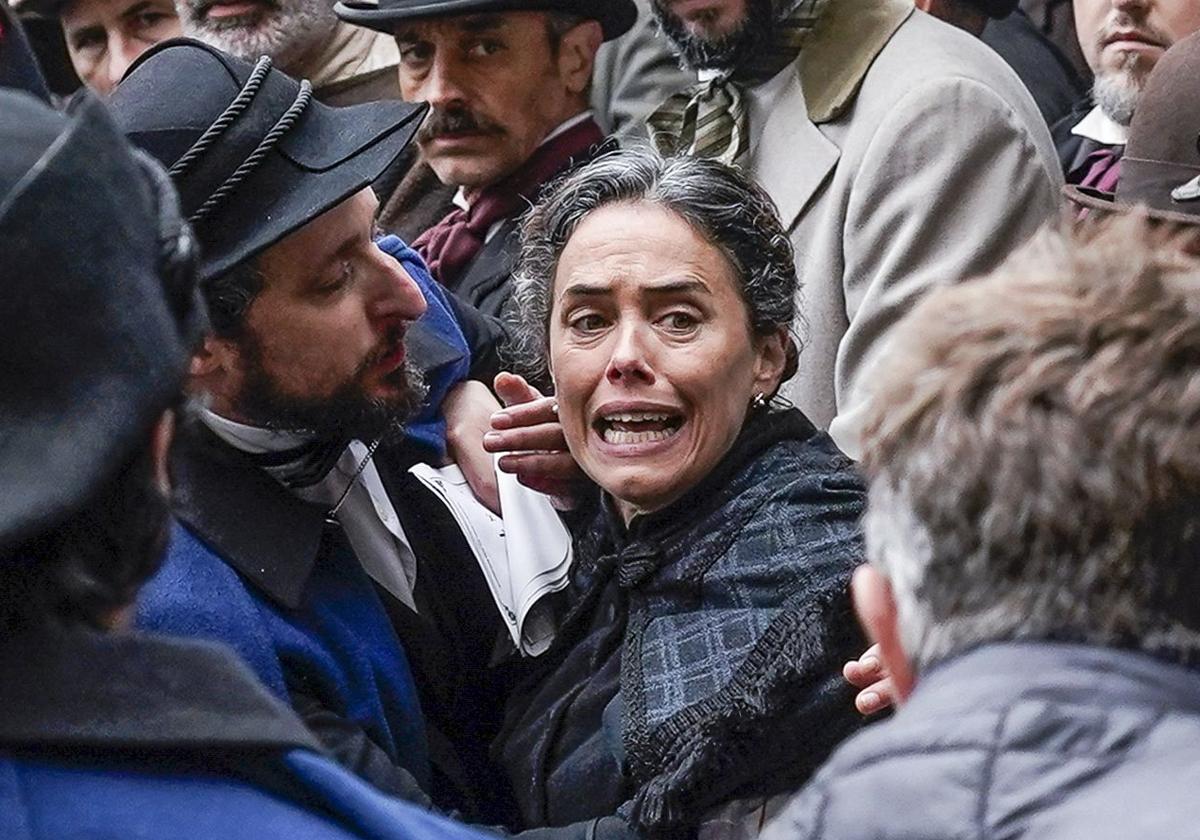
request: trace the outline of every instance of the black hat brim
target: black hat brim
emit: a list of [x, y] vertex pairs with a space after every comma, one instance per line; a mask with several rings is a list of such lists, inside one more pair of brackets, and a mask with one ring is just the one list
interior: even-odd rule
[[[375, 181], [397, 159], [418, 131], [429, 106], [387, 100], [334, 109], [313, 99], [300, 118], [252, 173], [236, 186], [216, 212], [195, 224], [202, 247], [198, 270], [201, 281], [217, 277], [258, 254]], [[185, 39], [162, 42], [146, 52], [130, 67], [116, 94], [124, 100], [152, 102], [164, 95], [161, 56], [173, 51], [169, 67], [174, 76], [211, 73], [213, 58], [223, 66], [236, 90], [243, 84], [226, 55], [205, 44]], [[117, 107], [117, 119], [125, 122], [126, 136], [169, 167], [191, 145], [197, 134], [197, 126], [181, 120], [178, 125], [160, 126], [145, 117], [125, 117], [123, 108]], [[190, 200], [187, 185], [179, 187], [185, 207]]]
[[[413, 106], [395, 102], [384, 102], [345, 108], [329, 108], [314, 102], [304, 121], [244, 186], [252, 194], [267, 185], [269, 206], [262, 201], [238, 200], [236, 193], [220, 213], [219, 223], [203, 231], [205, 247], [201, 257], [199, 272], [202, 280], [221, 275], [241, 262], [250, 259], [374, 182], [401, 154], [418, 130], [427, 108], [423, 105]], [[309, 150], [324, 151], [336, 164], [303, 155]]]
[[417, 0], [383, 8], [373, 0], [339, 0], [333, 9], [340, 19], [352, 24], [391, 34], [403, 22], [429, 18], [478, 13], [516, 11], [554, 11], [577, 15], [600, 23], [605, 42], [628, 32], [637, 18], [637, 6], [630, 0]]
[[1157, 209], [1141, 203], [1132, 205], [1118, 202], [1114, 193], [1069, 184], [1062, 187], [1062, 193], [1066, 199], [1079, 208], [1106, 214], [1115, 214], [1126, 213], [1136, 209], [1147, 217], [1157, 221], [1194, 226], [1200, 226], [1200, 216]]

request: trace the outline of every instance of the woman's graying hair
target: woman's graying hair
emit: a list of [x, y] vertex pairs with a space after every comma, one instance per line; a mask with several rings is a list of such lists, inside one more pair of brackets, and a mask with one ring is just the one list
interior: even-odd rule
[[[555, 275], [561, 254], [574, 231], [588, 214], [607, 205], [629, 202], [647, 202], [674, 211], [727, 257], [740, 282], [739, 292], [746, 305], [751, 330], [760, 337], [791, 326], [795, 317], [796, 277], [792, 247], [772, 202], [765, 192], [733, 168], [705, 159], [690, 157], [665, 158], [644, 147], [606, 153], [554, 183], [524, 219], [520, 257], [514, 276], [514, 303], [518, 329], [513, 351], [515, 365], [528, 375], [540, 380], [546, 376], [548, 333]], [[796, 346], [792, 346], [784, 380], [794, 373]]]

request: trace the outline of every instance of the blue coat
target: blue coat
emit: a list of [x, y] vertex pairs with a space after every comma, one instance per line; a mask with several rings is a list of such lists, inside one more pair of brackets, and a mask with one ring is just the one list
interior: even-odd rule
[[481, 834], [384, 796], [325, 758], [300, 721], [260, 686], [232, 654], [215, 646], [139, 635], [104, 636], [80, 631], [6, 641], [0, 648], [5, 677], [0, 688], [0, 836], [8, 840], [60, 840], [66, 838], [221, 840], [392, 838], [399, 840], [482, 840]]
[[[257, 462], [230, 447], [196, 424], [182, 426], [173, 453], [176, 526], [164, 566], [140, 594], [138, 626], [173, 635], [220, 641], [232, 647], [278, 697], [290, 702], [339, 760], [387, 791], [421, 800], [430, 791], [440, 805], [491, 816], [490, 805], [474, 801], [472, 791], [498, 791], [486, 762], [486, 745], [499, 713], [485, 670], [500, 624], [479, 569], [451, 518], [404, 470], [410, 461], [437, 458], [445, 443], [440, 404], [447, 390], [466, 376], [476, 351], [495, 338], [488, 325], [448, 296], [430, 277], [420, 257], [396, 237], [384, 237], [377, 246], [401, 262], [427, 299], [427, 312], [407, 336], [411, 359], [422, 369], [431, 392], [428, 405], [406, 424], [407, 440], [399, 447], [381, 446], [374, 459], [419, 561], [415, 596], [420, 614], [398, 602], [369, 579], [339, 529], [325, 525], [325, 508], [300, 500], [262, 470]], [[427, 739], [434, 739], [434, 771], [431, 776]]]

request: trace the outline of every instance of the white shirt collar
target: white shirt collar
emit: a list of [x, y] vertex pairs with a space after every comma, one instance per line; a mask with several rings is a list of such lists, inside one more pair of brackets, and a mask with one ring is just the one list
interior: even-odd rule
[[310, 438], [298, 433], [274, 430], [243, 424], [224, 417], [206, 408], [200, 410], [200, 419], [223, 441], [237, 449], [252, 454], [259, 454], [282, 451], [295, 448], [308, 442]]
[[[537, 148], [540, 148], [552, 139], [562, 134], [568, 130], [588, 119], [595, 118], [593, 109], [587, 109], [560, 124], [550, 132], [546, 136]], [[460, 209], [467, 211], [471, 208], [466, 195], [465, 187], [459, 186], [452, 199], [452, 203]]]
[[[368, 574], [414, 611], [416, 607], [413, 594], [417, 573], [415, 557], [394, 507], [388, 496], [373, 460], [368, 460], [360, 473], [357, 468], [367, 457], [367, 447], [359, 441], [352, 441], [327, 476], [311, 487], [293, 490], [297, 496], [313, 503], [335, 505], [349, 487], [339, 515], [352, 546]], [[295, 433], [277, 431], [239, 423], [202, 407], [199, 417], [217, 436], [232, 447], [251, 454], [281, 451], [304, 444], [312, 438]]]
[[1071, 133], [1094, 141], [1103, 145], [1127, 145], [1129, 129], [1113, 120], [1108, 116], [1097, 106], [1090, 111], [1084, 118], [1071, 129]]

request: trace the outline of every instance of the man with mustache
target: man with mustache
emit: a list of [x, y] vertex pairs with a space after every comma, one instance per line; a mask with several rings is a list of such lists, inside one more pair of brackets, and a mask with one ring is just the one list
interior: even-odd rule
[[1056, 211], [1060, 176], [1049, 133], [1027, 90], [1004, 61], [971, 35], [913, 8], [912, 0], [655, 0], [660, 24], [684, 60], [701, 73], [701, 84], [670, 99], [650, 118], [651, 133], [662, 152], [700, 154], [745, 167], [774, 198], [794, 247], [803, 288], [797, 330], [805, 345], [797, 375], [781, 391], [851, 454], [856, 454], [858, 421], [873, 384], [870, 369], [883, 354], [889, 329], [927, 290], [988, 271]]
[[442, 183], [456, 187], [455, 209], [414, 242], [436, 279], [483, 312], [500, 316], [509, 297], [518, 216], [535, 200], [542, 185], [572, 165], [594, 155], [605, 137], [589, 110], [588, 99], [596, 53], [602, 43], [627, 32], [637, 16], [632, 0], [537, 0], [519, 4], [519, 11], [507, 0], [348, 0], [334, 7], [342, 20], [394, 35], [400, 51], [399, 80], [405, 100], [429, 102], [432, 114], [416, 138], [423, 156]]
[[405, 470], [410, 464], [438, 457], [432, 409], [466, 369], [489, 335], [444, 297], [413, 253], [394, 238], [374, 242], [372, 220], [377, 202], [368, 185], [406, 146], [427, 109], [398, 102], [377, 102], [337, 110], [315, 102], [308, 82], [296, 83], [262, 59], [253, 67], [197, 42], [176, 40], [146, 52], [112, 96], [111, 108], [128, 137], [168, 167], [201, 247], [199, 274], [212, 328], [191, 360], [189, 390], [200, 407], [195, 421], [182, 427], [173, 463], [176, 526], [168, 558], [144, 592], [138, 617], [142, 626], [178, 635], [219, 640], [233, 647], [275, 694], [291, 704], [337, 759], [383, 789], [423, 801], [423, 792], [469, 816], [494, 816], [473, 794], [501, 796], [486, 774], [483, 757], [495, 694], [487, 666], [501, 624], [481, 573], [448, 511]]
[[1055, 125], [1053, 131], [1067, 183], [1110, 193], [1114, 191], [1120, 176], [1120, 162], [1128, 137], [1128, 130], [1146, 78], [1164, 51], [1179, 40], [1200, 29], [1200, 5], [1190, 0], [1074, 0], [1074, 17], [1079, 44], [1095, 78], [1090, 97], [1080, 102], [1072, 113]]

